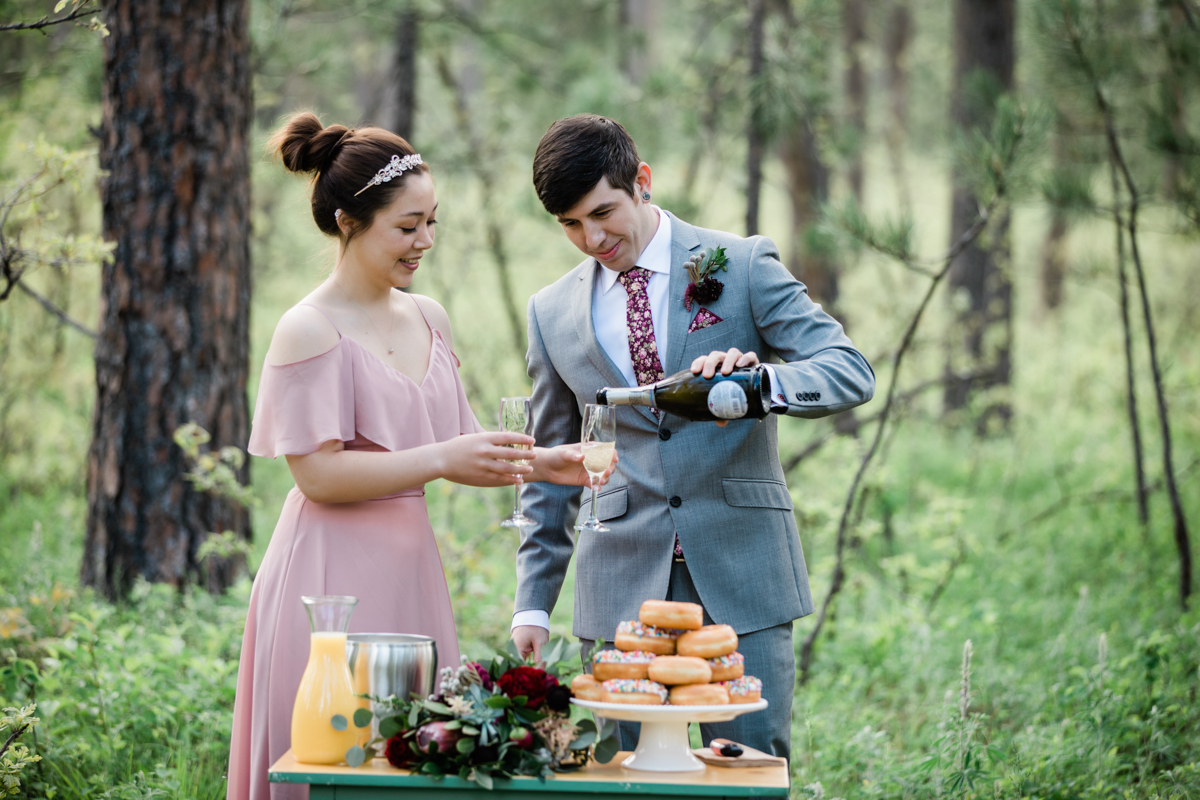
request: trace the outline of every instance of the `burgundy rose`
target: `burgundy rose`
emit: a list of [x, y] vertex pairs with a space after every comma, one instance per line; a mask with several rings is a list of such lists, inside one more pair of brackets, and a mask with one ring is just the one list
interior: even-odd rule
[[421, 726], [416, 733], [416, 747], [423, 752], [428, 752], [430, 744], [437, 744], [437, 752], [446, 753], [450, 751], [461, 737], [460, 731], [446, 729], [446, 722], [440, 721], [434, 721]]
[[558, 684], [551, 687], [547, 690], [545, 701], [547, 707], [552, 710], [558, 712], [565, 712], [569, 710], [569, 701], [574, 696], [571, 690], [568, 686]]
[[385, 748], [385, 757], [392, 766], [399, 769], [405, 769], [414, 761], [414, 755], [409, 745], [409, 741], [400, 735], [397, 735], [387, 740]]
[[509, 670], [499, 677], [497, 682], [502, 692], [511, 699], [520, 696], [527, 697], [527, 708], [536, 709], [541, 706], [545, 699], [547, 691], [558, 684], [557, 678], [536, 667], [519, 666]]

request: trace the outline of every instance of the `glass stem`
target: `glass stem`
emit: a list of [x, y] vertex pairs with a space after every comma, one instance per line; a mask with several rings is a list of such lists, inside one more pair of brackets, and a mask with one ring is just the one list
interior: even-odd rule
[[590, 515], [589, 522], [597, 522], [596, 511], [596, 499], [597, 491], [596, 480], [589, 472], [589, 482], [591, 489], [591, 494]]
[[515, 497], [513, 515], [514, 519], [520, 518], [522, 515], [521, 500], [521, 490], [524, 482], [515, 484]]

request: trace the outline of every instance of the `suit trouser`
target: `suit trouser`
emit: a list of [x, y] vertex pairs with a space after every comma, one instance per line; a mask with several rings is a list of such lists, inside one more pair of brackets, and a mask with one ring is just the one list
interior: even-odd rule
[[[768, 700], [768, 709], [742, 715], [731, 721], [700, 724], [701, 739], [706, 747], [713, 738], [724, 738], [745, 744], [767, 753], [790, 759], [791, 726], [795, 679], [795, 660], [792, 622], [738, 636], [738, 651], [745, 657], [745, 674], [760, 678], [763, 682], [762, 696]], [[667, 600], [702, 604], [685, 562], [673, 563]], [[618, 722], [618, 732], [623, 750], [636, 749], [641, 723]], [[584, 663], [590, 670], [590, 656], [595, 641], [581, 640]], [[714, 623], [705, 609], [704, 617], [705, 625]]]

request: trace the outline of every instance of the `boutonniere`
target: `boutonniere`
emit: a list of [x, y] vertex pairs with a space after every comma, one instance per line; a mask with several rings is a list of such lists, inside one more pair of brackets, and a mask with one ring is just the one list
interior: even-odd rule
[[728, 260], [723, 247], [718, 247], [710, 252], [702, 251], [690, 257], [686, 265], [691, 282], [685, 291], [684, 302], [686, 310], [690, 311], [693, 302], [704, 303], [714, 303], [721, 295], [724, 285], [712, 275], [718, 270], [727, 271]]

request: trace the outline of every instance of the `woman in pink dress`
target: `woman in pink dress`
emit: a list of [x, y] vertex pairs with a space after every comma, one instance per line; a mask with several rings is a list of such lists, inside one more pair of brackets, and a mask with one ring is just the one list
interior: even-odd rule
[[307, 785], [268, 784], [268, 767], [289, 748], [291, 711], [308, 655], [309, 629], [301, 595], [355, 595], [359, 600], [351, 618], [351, 631], [408, 632], [436, 638], [440, 665], [458, 664], [459, 652], [447, 586], [424, 498], [424, 484], [439, 477], [474, 486], [509, 486], [524, 479], [584, 485], [587, 480], [578, 446], [535, 450], [531, 465], [511, 465], [509, 444], [533, 444], [532, 438], [515, 433], [485, 433], [470, 409], [459, 378], [447, 313], [434, 300], [392, 290], [409, 286], [433, 240], [437, 202], [430, 171], [405, 140], [380, 128], [323, 127], [312, 113], [293, 116], [271, 143], [289, 170], [313, 174], [312, 208], [317, 227], [338, 240], [338, 258], [333, 275], [281, 318], [266, 356], [248, 451], [262, 457], [285, 456], [297, 485], [289, 494], [253, 586], [240, 661], [228, 776], [229, 799], [307, 798]]

